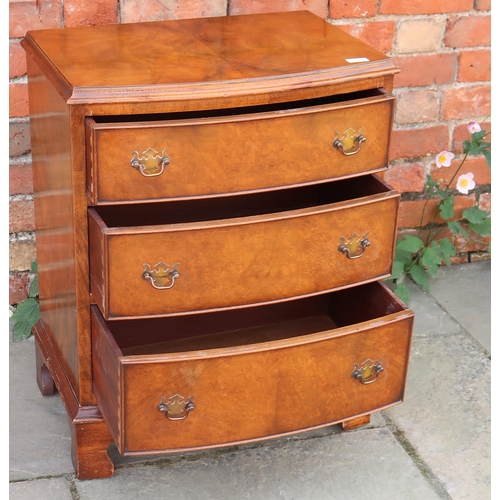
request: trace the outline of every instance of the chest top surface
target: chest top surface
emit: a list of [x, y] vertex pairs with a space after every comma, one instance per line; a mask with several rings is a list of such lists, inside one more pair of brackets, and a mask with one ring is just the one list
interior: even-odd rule
[[221, 95], [235, 85], [265, 86], [279, 90], [283, 85], [307, 86], [319, 81], [361, 77], [366, 74], [381, 73], [391, 74], [398, 72], [388, 57], [317, 16], [306, 11], [219, 17], [30, 31], [21, 44], [49, 77], [61, 94], [69, 100], [92, 94], [95, 98], [106, 94], [112, 98], [136, 93], [151, 99], [168, 89], [193, 93], [217, 86]]

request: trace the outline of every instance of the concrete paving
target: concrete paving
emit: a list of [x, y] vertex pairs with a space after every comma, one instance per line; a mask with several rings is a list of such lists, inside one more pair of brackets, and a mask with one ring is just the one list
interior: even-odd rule
[[488, 500], [494, 497], [491, 490], [491, 393], [490, 386], [491, 360], [491, 262], [485, 261], [455, 266], [440, 270], [439, 276], [430, 282], [431, 292], [429, 296], [415, 285], [411, 286], [411, 306], [416, 317], [405, 399], [403, 404], [372, 416], [371, 424], [346, 433], [336, 426], [291, 437], [203, 452], [157, 457], [122, 458], [113, 446], [109, 449], [117, 470], [112, 478], [86, 481], [79, 481], [74, 474], [70, 456], [70, 433], [65, 410], [58, 394], [42, 398], [35, 381], [34, 338], [16, 343], [10, 341], [9, 470], [9, 499], [14, 500], [148, 500], [152, 499], [201, 500], [279, 500], [451, 500]]

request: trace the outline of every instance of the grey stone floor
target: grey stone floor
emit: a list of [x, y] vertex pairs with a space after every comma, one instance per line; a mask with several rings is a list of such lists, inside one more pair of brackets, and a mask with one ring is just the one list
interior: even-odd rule
[[65, 411], [59, 395], [42, 397], [35, 382], [34, 343], [33, 338], [17, 343], [10, 341], [9, 468], [9, 499], [14, 500], [139, 500], [154, 499], [271, 500], [275, 499], [302, 500], [439, 500], [448, 499], [487, 500], [491, 498], [491, 399], [490, 376], [491, 328], [491, 262], [485, 261], [443, 268], [430, 284], [432, 295], [427, 295], [415, 286], [411, 286], [412, 298], [410, 306], [415, 311], [416, 318], [405, 400], [403, 404], [373, 416], [370, 425], [348, 432], [334, 426], [310, 433], [249, 445], [175, 456], [122, 458], [113, 447], [109, 450], [117, 470], [112, 478], [86, 481], [79, 481], [74, 474], [70, 456], [70, 434]]

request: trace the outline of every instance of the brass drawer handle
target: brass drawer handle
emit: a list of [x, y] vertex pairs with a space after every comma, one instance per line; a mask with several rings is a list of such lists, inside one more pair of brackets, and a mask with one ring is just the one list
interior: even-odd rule
[[149, 148], [143, 152], [141, 157], [137, 151], [132, 151], [133, 157], [131, 161], [131, 166], [139, 170], [142, 175], [148, 177], [154, 177], [162, 174], [166, 166], [170, 163], [170, 159], [167, 154], [167, 149], [164, 149], [160, 155], [157, 151], [151, 148]]
[[143, 264], [144, 268], [144, 271], [142, 275], [143, 279], [148, 280], [155, 289], [169, 289], [173, 287], [176, 279], [180, 276], [178, 269], [178, 264], [174, 264], [170, 270], [167, 264], [161, 262], [157, 264], [152, 268], [147, 264]]
[[166, 418], [173, 421], [182, 420], [188, 417], [190, 411], [194, 410], [195, 406], [192, 400], [194, 396], [190, 396], [186, 401], [184, 397], [178, 394], [175, 394], [168, 399], [168, 401], [162, 396], [160, 399], [160, 403], [157, 408], [161, 412], [165, 413]]
[[338, 250], [341, 253], [345, 253], [348, 259], [356, 259], [361, 257], [364, 255], [366, 247], [370, 246], [370, 242], [367, 237], [368, 231], [362, 237], [355, 233], [354, 233], [346, 239], [347, 238], [340, 237], [341, 244], [339, 245]]
[[352, 376], [360, 381], [363, 385], [367, 385], [373, 383], [377, 380], [379, 375], [384, 369], [380, 362], [381, 357], [375, 362], [368, 358], [360, 367], [358, 364], [354, 364], [354, 371], [352, 372]]
[[[361, 134], [362, 128], [357, 132], [353, 129], [349, 127], [344, 133], [342, 137], [338, 137], [341, 135], [338, 133], [336, 133], [336, 138], [333, 143], [333, 147], [339, 150], [346, 156], [354, 155], [359, 152], [361, 148], [361, 144], [366, 141], [366, 138]], [[356, 144], [358, 148], [354, 149]]]

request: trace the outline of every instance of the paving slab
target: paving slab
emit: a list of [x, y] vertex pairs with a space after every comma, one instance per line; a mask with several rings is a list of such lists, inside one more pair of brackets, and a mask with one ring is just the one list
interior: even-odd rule
[[18, 342], [9, 341], [9, 374], [10, 378], [9, 423], [9, 435], [10, 439], [9, 456], [10, 465], [9, 472], [10, 480], [30, 479], [46, 475], [58, 475], [62, 473], [67, 473], [73, 470], [70, 452], [71, 448], [70, 432], [66, 410], [58, 393], [45, 397], [41, 395], [36, 382], [35, 355], [34, 337]]
[[107, 500], [129, 499], [144, 500], [154, 498], [166, 500], [233, 500], [238, 499], [287, 500], [357, 500], [361, 498], [409, 500], [441, 500], [390, 431], [384, 427], [340, 433], [320, 438], [292, 440], [276, 446], [258, 446], [254, 448], [226, 453], [211, 453], [195, 461], [182, 460], [178, 462], [118, 469], [112, 478], [93, 481], [77, 481], [76, 486], [80, 500], [95, 500], [105, 490]]
[[475, 338], [491, 353], [491, 261], [480, 261], [448, 267], [444, 266], [440, 268], [437, 275], [430, 283], [432, 295], [441, 306], [453, 317]]
[[466, 335], [454, 335], [446, 337], [441, 336], [415, 337], [413, 343], [404, 404], [384, 412], [404, 435], [423, 461], [444, 486], [452, 499], [487, 500], [490, 496], [491, 483], [490, 460], [491, 417], [490, 378], [490, 361]]
[[[9, 500], [75, 500], [72, 490], [74, 491], [74, 485], [68, 479], [62, 478], [52, 478], [48, 479], [41, 479], [18, 482], [10, 483], [9, 488]], [[102, 497], [95, 497], [95, 500]]]

